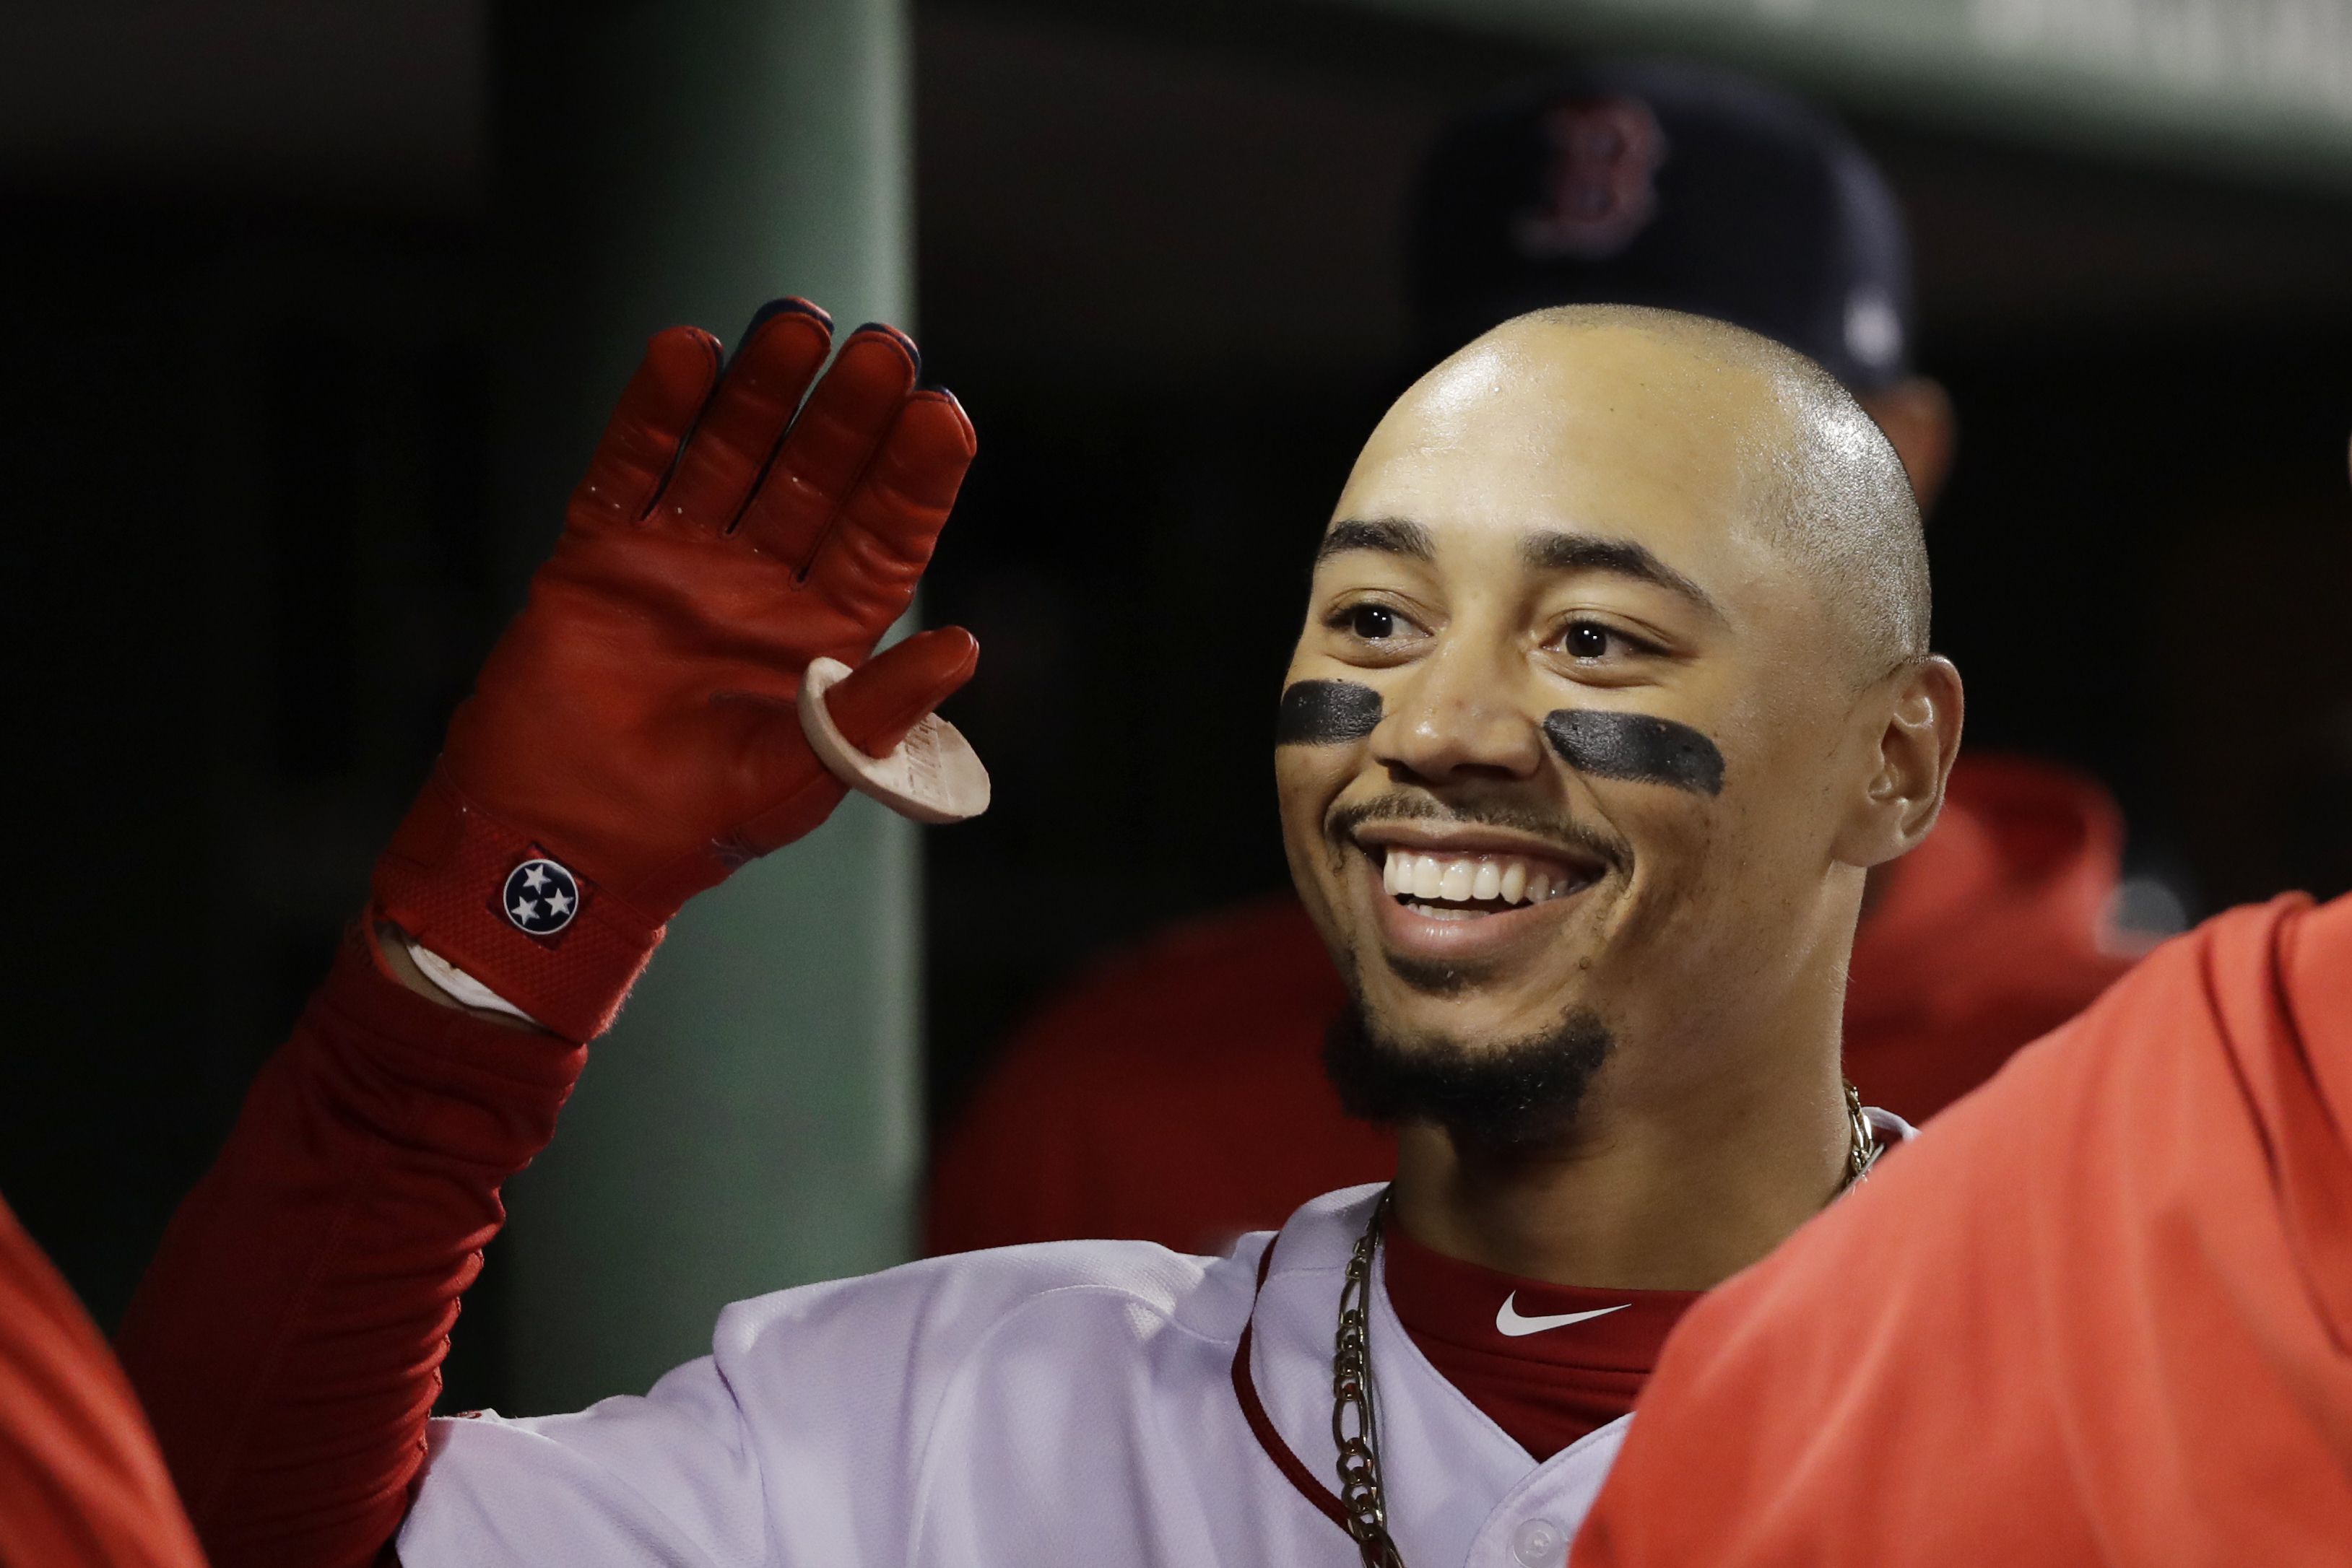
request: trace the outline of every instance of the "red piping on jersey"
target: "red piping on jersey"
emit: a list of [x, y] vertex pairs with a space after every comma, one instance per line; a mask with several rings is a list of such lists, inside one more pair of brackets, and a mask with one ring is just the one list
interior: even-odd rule
[[1232, 1366], [1232, 1377], [1241, 1411], [1260, 1446], [1292, 1485], [1354, 1541], [1348, 1515], [1336, 1496], [1317, 1483], [1313, 1474], [1285, 1440], [1270, 1418], [1254, 1385], [1250, 1365], [1255, 1301], [1266, 1280], [1277, 1238], [1270, 1238], [1258, 1267], [1252, 1312], [1240, 1335]]

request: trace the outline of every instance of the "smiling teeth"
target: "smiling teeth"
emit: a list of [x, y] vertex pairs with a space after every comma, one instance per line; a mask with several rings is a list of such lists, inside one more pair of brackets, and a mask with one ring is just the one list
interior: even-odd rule
[[1386, 852], [1382, 872], [1383, 890], [1393, 895], [1416, 900], [1442, 899], [1449, 902], [1499, 901], [1507, 904], [1540, 903], [1570, 892], [1571, 883], [1520, 859], [1487, 857], [1445, 859], [1391, 847]]

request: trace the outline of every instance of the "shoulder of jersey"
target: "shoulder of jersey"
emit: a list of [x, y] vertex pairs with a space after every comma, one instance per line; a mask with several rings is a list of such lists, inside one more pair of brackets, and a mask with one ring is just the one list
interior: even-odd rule
[[1144, 1314], [1213, 1338], [1235, 1339], [1249, 1315], [1265, 1235], [1244, 1236], [1227, 1257], [1207, 1258], [1181, 1254], [1150, 1242], [1091, 1240], [1037, 1243], [929, 1258], [871, 1275], [782, 1291], [736, 1303], [722, 1315], [719, 1338], [742, 1344], [779, 1329], [859, 1322], [881, 1332], [912, 1333], [938, 1342], [977, 1340], [1007, 1320], [1047, 1303], [1084, 1312], [1095, 1304], [1107, 1312]]

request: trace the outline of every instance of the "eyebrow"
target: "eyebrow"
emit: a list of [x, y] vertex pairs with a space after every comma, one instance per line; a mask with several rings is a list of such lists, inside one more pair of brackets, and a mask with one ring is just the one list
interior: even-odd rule
[[1600, 572], [1647, 582], [1680, 596], [1698, 609], [1720, 620], [1724, 614], [1717, 602], [1688, 577], [1667, 565], [1645, 547], [1634, 541], [1572, 532], [1549, 530], [1531, 534], [1522, 539], [1519, 551], [1524, 564], [1540, 570]]
[[1371, 550], [1426, 562], [1434, 561], [1435, 547], [1427, 528], [1419, 523], [1400, 517], [1368, 520], [1351, 519], [1334, 523], [1319, 543], [1315, 559], [1318, 563], [1336, 555], [1356, 550]]

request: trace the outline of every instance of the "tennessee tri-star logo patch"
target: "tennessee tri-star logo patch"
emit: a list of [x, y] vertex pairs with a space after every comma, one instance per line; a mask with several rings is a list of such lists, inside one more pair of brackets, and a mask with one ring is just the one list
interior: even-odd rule
[[579, 908], [580, 895], [576, 880], [567, 869], [551, 859], [534, 858], [519, 864], [507, 877], [502, 894], [502, 909], [511, 924], [528, 936], [545, 937], [562, 931], [571, 924]]

